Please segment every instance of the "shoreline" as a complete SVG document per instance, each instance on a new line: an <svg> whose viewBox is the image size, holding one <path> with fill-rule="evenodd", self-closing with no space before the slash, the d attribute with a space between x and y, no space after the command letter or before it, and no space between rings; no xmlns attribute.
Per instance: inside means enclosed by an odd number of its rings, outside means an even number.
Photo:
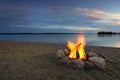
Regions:
<svg viewBox="0 0 120 80"><path fill-rule="evenodd" d="M100 70L96 69L87 71L83 69L73 69L65 66L58 63L56 59L56 54L58 49L63 49L67 46L64 44L58 44L46 43L28 42L7 41L0 41L0 79L5 80L22 80L20 79L29 80L72 80L70 79L75 80L111 80L109 79L119 80L120 78L120 52L120 48L103 47L97 46L86 46L85 49L86 52L92 51L103 57L106 61L106 66L104 70Z"/></svg>
<svg viewBox="0 0 120 80"><path fill-rule="evenodd" d="M44 44L57 45L62 45L66 46L67 45L67 41L66 43L57 43L45 42L39 42L35 41L37 42L27 41L10 41L4 40L0 40L0 44L1 42L8 43L24 43L37 44ZM90 45L86 45L86 47L95 47L108 48L115 48L120 49L120 47L116 47L106 46L98 46Z"/></svg>

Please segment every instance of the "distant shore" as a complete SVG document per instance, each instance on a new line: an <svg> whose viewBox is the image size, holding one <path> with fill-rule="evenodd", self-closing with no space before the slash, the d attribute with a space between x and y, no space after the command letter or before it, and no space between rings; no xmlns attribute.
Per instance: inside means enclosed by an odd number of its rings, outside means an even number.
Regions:
<svg viewBox="0 0 120 80"><path fill-rule="evenodd" d="M53 34L51 35L58 34L62 34L66 35L69 34L67 35L72 34L84 34L82 33L0 33L0 35L49 35Z"/></svg>
<svg viewBox="0 0 120 80"><path fill-rule="evenodd" d="M61 33L63 32L59 33L36 33L24 32L26 33L23 32L21 33L0 33L0 35L57 35L55 34L59 35L63 35L61 34L68 35L81 34L85 34L83 33ZM106 34L111 35L120 35L120 32L110 32L104 31L101 31L97 32L98 35L108 35ZM95 34L96 34L97 33L95 33Z"/></svg>
<svg viewBox="0 0 120 80"><path fill-rule="evenodd" d="M101 31L96 34L101 35L108 35L106 34L111 35L115 35L119 34L120 36L120 33L118 32L111 32Z"/></svg>
<svg viewBox="0 0 120 80"><path fill-rule="evenodd" d="M86 52L91 51L92 51L103 57L106 61L106 66L105 70L100 70L96 69L87 71L83 69L82 70L76 69L72 69L63 65L58 63L56 60L56 53L58 49L64 49L66 46L66 44L60 44L42 43L22 42L4 41L0 41L0 79L3 80L22 80L20 79L29 80L69 80L81 80L79 79L86 80L111 80L109 79L119 80L120 78L120 56L120 48L101 47L97 46L86 46L85 49Z"/></svg>

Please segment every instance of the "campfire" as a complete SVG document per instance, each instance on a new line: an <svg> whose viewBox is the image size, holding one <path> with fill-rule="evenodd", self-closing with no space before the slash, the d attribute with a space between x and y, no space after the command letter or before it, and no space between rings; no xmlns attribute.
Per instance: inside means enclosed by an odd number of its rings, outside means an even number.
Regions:
<svg viewBox="0 0 120 80"><path fill-rule="evenodd" d="M77 43L76 43L69 41L68 42L67 46L70 51L69 52L69 56L68 57L72 59L76 59L79 58L77 59L85 60L87 56L86 55L85 50L84 52L84 48L86 44L86 43L84 35L79 35Z"/></svg>
<svg viewBox="0 0 120 80"><path fill-rule="evenodd" d="M77 41L76 42L68 41L67 44L67 48L66 48L62 50L58 50L57 53L57 60L60 64L64 64L64 65L72 68L76 68L83 69L81 68L90 69L96 68L103 69L105 68L105 59L104 59L96 54L97 53L91 52L87 52L87 53L85 52L86 40L84 34L80 34L78 37Z"/></svg>

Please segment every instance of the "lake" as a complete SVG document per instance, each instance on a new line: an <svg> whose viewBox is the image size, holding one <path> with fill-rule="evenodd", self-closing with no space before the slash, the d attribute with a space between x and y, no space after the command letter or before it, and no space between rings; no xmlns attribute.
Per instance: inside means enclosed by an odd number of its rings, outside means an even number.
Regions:
<svg viewBox="0 0 120 80"><path fill-rule="evenodd" d="M30 42L42 42L53 43L57 43L66 44L68 40L76 42L75 41L77 40L78 34L40 34L38 35L0 35L0 40L3 41L15 41ZM86 41L87 41L87 45L98 46L114 47L116 47L120 48L120 35L99 35L92 33L85 33Z"/></svg>

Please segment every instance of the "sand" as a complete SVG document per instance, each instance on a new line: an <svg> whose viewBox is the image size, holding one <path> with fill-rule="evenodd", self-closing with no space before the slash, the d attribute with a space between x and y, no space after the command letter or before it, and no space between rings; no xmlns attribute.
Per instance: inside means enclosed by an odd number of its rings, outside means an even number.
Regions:
<svg viewBox="0 0 120 80"><path fill-rule="evenodd" d="M59 49L63 49L66 47L65 44L57 44L43 43L39 43L21 42L14 42L0 41L0 80L120 80L120 48L101 47L97 46L86 46L85 51L91 51L91 50L95 52L104 58L105 58L106 62L106 68L103 70L93 69L93 70L75 69L70 68L60 64L56 61L56 51Z"/></svg>

